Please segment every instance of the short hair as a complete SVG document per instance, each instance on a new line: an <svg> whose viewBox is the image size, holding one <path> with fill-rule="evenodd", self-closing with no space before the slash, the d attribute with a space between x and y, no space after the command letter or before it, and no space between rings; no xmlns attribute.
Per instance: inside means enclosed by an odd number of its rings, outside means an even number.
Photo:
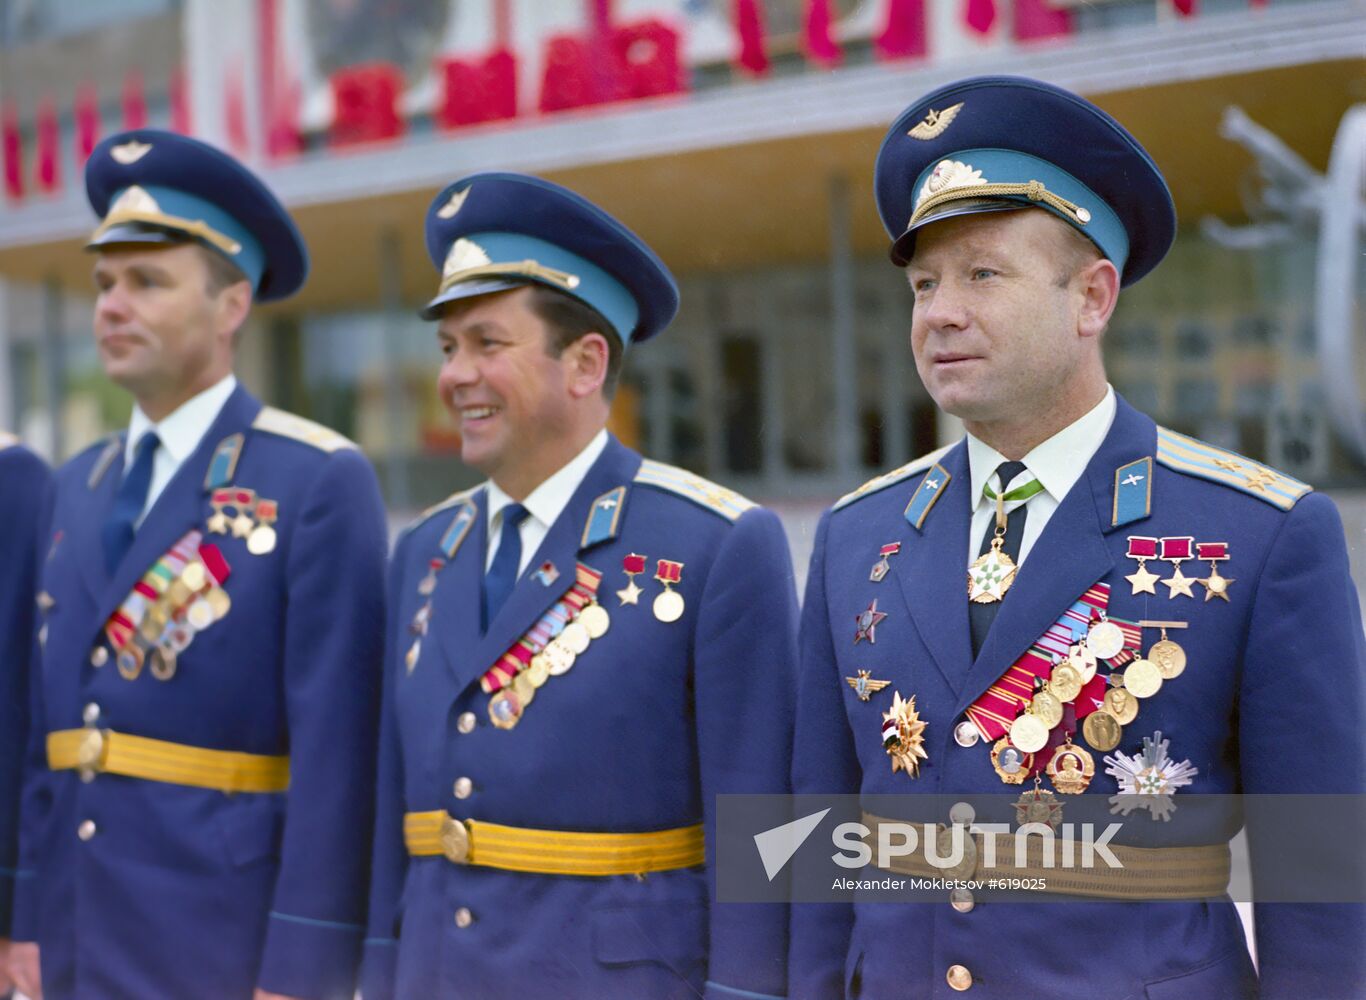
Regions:
<svg viewBox="0 0 1366 1000"><path fill-rule="evenodd" d="M207 275L206 287L208 294L215 296L231 285L250 280L240 268L221 253L196 242L191 244L197 248L206 265Z"/></svg>
<svg viewBox="0 0 1366 1000"><path fill-rule="evenodd" d="M1063 260L1055 281L1058 287L1066 288L1074 277L1084 268L1105 256L1098 246L1071 224L1055 217L1057 228L1064 231L1056 242Z"/></svg>
<svg viewBox="0 0 1366 1000"><path fill-rule="evenodd" d="M599 333L607 340L609 350L607 371L603 385L603 396L610 401L615 394L624 362L624 346L620 336L601 313L581 300L539 283L529 283L529 307L544 323L548 329L547 349L550 356L558 358L571 345L589 333Z"/></svg>

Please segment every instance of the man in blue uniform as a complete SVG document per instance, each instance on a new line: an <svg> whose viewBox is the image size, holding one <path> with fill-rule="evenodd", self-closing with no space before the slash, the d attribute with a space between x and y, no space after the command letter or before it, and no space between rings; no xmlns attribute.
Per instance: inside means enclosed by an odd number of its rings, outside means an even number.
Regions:
<svg viewBox="0 0 1366 1000"><path fill-rule="evenodd" d="M369 1000L387 997L764 997L785 992L786 908L717 903L708 873L717 794L787 789L796 606L789 552L777 517L727 489L633 453L604 430L625 347L661 332L677 310L677 288L663 264L635 235L595 206L561 187L518 174L481 174L455 182L438 196L427 215L427 249L442 273L440 291L428 306L444 357L437 388L460 427L463 459L490 479L431 510L401 538L392 562L374 873L363 994Z"/></svg>
<svg viewBox="0 0 1366 1000"><path fill-rule="evenodd" d="M135 402L129 429L71 459L57 474L56 502L42 570L46 640L35 676L31 772L22 812L21 867L34 872L17 895L14 932L25 993L55 998L149 998L350 997L362 939L382 640L385 527L375 475L365 458L340 434L257 402L233 377L234 344L253 301L288 297L306 278L306 251L293 222L269 190L237 161L197 141L151 129L111 136L94 150L87 166L87 192L101 221L93 236L96 344L106 372Z"/></svg>
<svg viewBox="0 0 1366 1000"><path fill-rule="evenodd" d="M28 716L27 705L29 660L35 635L35 613L39 600L36 579L37 551L50 499L51 476L45 464L11 435L0 431L0 997L9 991L8 957L13 889L16 878L19 793Z"/></svg>
<svg viewBox="0 0 1366 1000"><path fill-rule="evenodd" d="M1172 200L1157 166L1122 126L1080 97L1031 79L988 77L956 82L916 101L887 132L875 169L878 206L912 293L911 343L920 376L940 407L964 420L967 439L871 481L836 503L819 524L804 611L794 761L795 791L862 793L910 815L924 796L1011 792L1018 824L1124 811L1128 830L1159 830L1194 792L1361 793L1364 634L1336 508L1308 486L1250 460L1157 426L1108 387L1100 347L1121 287L1143 278L1167 252L1176 231ZM794 910L791 990L798 997L1061 997L1215 1000L1258 994L1240 921L1226 893L1232 825L1216 839L1140 850L1115 844L1123 868L1008 862L1013 843L998 842L998 871L1078 898L1066 903L990 899L962 884L933 901L801 905ZM1255 911L1262 998L1357 996L1362 982L1362 907L1272 903ZM931 865L924 846L888 865L900 873L986 877L979 834L950 873ZM947 832L973 824L971 803L954 803L932 818Z"/></svg>

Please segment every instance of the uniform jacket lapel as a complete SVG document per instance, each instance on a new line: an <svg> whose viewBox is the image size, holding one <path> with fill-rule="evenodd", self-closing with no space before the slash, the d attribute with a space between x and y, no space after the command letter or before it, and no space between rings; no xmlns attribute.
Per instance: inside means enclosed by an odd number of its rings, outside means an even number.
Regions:
<svg viewBox="0 0 1366 1000"><path fill-rule="evenodd" d="M80 554L76 564L93 600L99 601L111 579L105 567L102 528L109 516L123 475L124 462L123 457L124 435L119 435L110 447L117 447L117 452L90 489L88 501L83 505L82 514L59 526L65 535L62 545ZM96 461L104 465L102 457Z"/></svg>
<svg viewBox="0 0 1366 1000"><path fill-rule="evenodd" d="M906 551L890 560L909 611L924 644L950 687L957 692L963 682L966 666L972 657L966 598L966 556L971 513L969 506L970 482L966 444L960 443L938 463L951 477L942 488L946 490L924 520L918 531L902 517ZM915 479L917 487L924 476Z"/></svg>
<svg viewBox="0 0 1366 1000"><path fill-rule="evenodd" d="M631 482L641 462L640 457L612 438L587 474L531 559L499 613L490 623L484 636L474 644L472 658L447 656L460 690L483 674L573 586L584 528L592 503L606 492ZM478 596L482 581L483 558L478 565L480 575L472 581L463 575L458 584L461 594L471 594L477 634ZM553 583L546 585L536 571L547 564L553 565L555 572ZM488 521L481 509L480 523ZM444 636L446 626L437 625ZM453 580L449 586L452 591L457 589Z"/></svg>
<svg viewBox="0 0 1366 1000"><path fill-rule="evenodd" d="M478 648L481 642L480 621L480 598L487 547L487 488L479 488L466 502L440 514L443 535L454 525L467 503L474 513L470 527L446 566L439 571L436 588L432 595L432 608L428 632L452 672L463 679L461 687L482 670L476 666ZM443 556L439 548L433 548L424 558L438 558Z"/></svg>
<svg viewBox="0 0 1366 1000"><path fill-rule="evenodd" d="M1155 454L1156 434L1154 423L1117 397L1116 414L1108 435L1084 472L1055 511L1016 577L960 693L959 712L964 710L1008 669L1087 588L1108 575L1115 563L1105 536L1112 531L1115 470L1141 458Z"/></svg>
<svg viewBox="0 0 1366 1000"><path fill-rule="evenodd" d="M231 434L248 430L262 404L239 386L228 399L207 432L167 485L141 524L128 551L112 576L99 591L99 621L105 621L128 594L139 578L190 529L203 525L204 513L205 479L210 461L220 441Z"/></svg>

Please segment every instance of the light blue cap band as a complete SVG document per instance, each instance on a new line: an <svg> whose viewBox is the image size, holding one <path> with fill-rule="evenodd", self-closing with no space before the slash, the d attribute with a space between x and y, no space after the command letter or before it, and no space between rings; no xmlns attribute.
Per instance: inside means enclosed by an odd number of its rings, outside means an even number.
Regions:
<svg viewBox="0 0 1366 1000"><path fill-rule="evenodd" d="M1089 212L1090 219L1084 224L1045 202L1032 200L1024 195L984 195L988 200L1017 202L1022 206L1041 208L1063 219L1093 242L1122 274L1128 257L1130 244L1128 233L1116 212L1092 190L1071 174L1046 160L1019 151L996 148L979 148L958 151L944 157L927 167L916 180L914 190L918 193L940 164L946 160L960 162L981 174L978 184L952 185L951 190L960 191L964 200L973 198L973 187L982 184L1027 184L1032 181L1040 183L1049 192ZM954 201L944 203L942 212L937 209L918 222L916 228L945 217L973 210L965 206L956 212Z"/></svg>

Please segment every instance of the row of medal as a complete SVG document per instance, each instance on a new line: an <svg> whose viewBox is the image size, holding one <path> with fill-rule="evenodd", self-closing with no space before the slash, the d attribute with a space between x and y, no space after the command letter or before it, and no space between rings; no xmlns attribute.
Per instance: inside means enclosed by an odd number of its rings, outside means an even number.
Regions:
<svg viewBox="0 0 1366 1000"><path fill-rule="evenodd" d="M121 676L130 681L139 677L145 663L154 678L165 682L175 676L179 656L188 648L195 636L226 616L231 609L231 600L223 586L232 569L216 545L204 542L202 533L194 529L186 534L147 571L107 622L104 629Z"/></svg>
<svg viewBox="0 0 1366 1000"><path fill-rule="evenodd" d="M490 720L497 728L510 729L516 726L541 687L552 677L567 673L595 640L605 635L610 627L610 614L595 600L602 574L580 563L576 565L574 586L480 678L481 689L492 695L488 708Z"/></svg>
<svg viewBox="0 0 1366 1000"><path fill-rule="evenodd" d="M1222 576L1217 565L1229 559L1229 545L1225 542L1195 542L1193 536L1173 536L1167 537L1129 536L1127 557L1139 563L1136 572L1126 576L1132 588L1132 594L1156 594L1156 584L1160 582L1168 588L1167 598L1173 600L1179 596L1194 598L1193 585L1198 584L1204 588L1206 602L1216 598L1229 602L1229 587L1236 580ZM1186 577L1181 570L1182 563L1192 559L1207 562L1211 570L1206 577ZM1151 558L1173 564L1173 575L1165 580L1148 570L1146 564Z"/></svg>
<svg viewBox="0 0 1366 1000"><path fill-rule="evenodd" d="M685 609L685 601L681 594L671 588L680 582L683 563L662 558L657 560L657 566L654 578L665 587L652 601L652 612L659 621L666 623L675 622L681 618ZM643 590L635 583L635 577L646 571L648 556L631 553L623 558L623 570L628 578L628 586L616 592L620 605L637 605Z"/></svg>
<svg viewBox="0 0 1366 1000"><path fill-rule="evenodd" d="M277 543L277 533L274 526L279 514L278 502L258 497L254 490L235 487L215 489L209 496L213 511L207 522L207 530L212 534L230 534L234 537L246 539L247 550L254 555L264 555L273 551Z"/></svg>

